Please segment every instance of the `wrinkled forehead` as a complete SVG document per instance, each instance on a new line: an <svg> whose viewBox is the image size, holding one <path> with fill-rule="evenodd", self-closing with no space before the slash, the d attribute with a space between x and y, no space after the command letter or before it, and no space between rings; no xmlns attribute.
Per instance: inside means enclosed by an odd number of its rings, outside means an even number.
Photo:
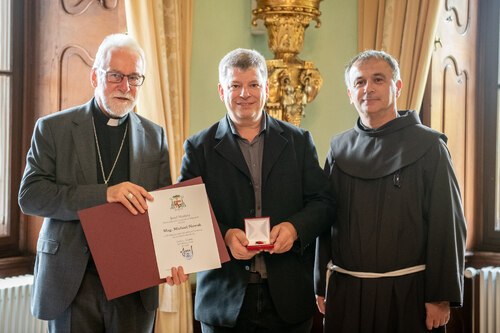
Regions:
<svg viewBox="0 0 500 333"><path fill-rule="evenodd" d="M353 63L353 64L349 71L349 77L352 81L353 78L377 75L382 75L392 77L392 69L389 64L385 61L381 59L375 58L370 58L366 59L361 59Z"/></svg>
<svg viewBox="0 0 500 333"><path fill-rule="evenodd" d="M126 70L129 72L134 72L138 73L143 74L145 69L144 62L141 56L136 52L132 50L124 48L112 48L108 54L103 64L104 68L115 70Z"/></svg>

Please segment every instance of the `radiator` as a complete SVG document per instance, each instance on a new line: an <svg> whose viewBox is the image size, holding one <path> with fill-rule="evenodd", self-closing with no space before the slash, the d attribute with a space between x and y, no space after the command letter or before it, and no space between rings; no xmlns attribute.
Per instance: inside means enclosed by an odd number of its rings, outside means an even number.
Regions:
<svg viewBox="0 0 500 333"><path fill-rule="evenodd" d="M500 267L484 267L480 269L468 268L465 271L465 277L480 281L477 283L472 283L472 299L479 304L473 304L473 309L480 307L479 308L479 314L476 319L475 314L474 310L473 311L473 327L479 327L479 333L500 333Z"/></svg>
<svg viewBox="0 0 500 333"><path fill-rule="evenodd" d="M0 333L47 333L47 322L35 318L31 315L30 306L31 291L33 280L33 275L25 275L0 279Z"/></svg>

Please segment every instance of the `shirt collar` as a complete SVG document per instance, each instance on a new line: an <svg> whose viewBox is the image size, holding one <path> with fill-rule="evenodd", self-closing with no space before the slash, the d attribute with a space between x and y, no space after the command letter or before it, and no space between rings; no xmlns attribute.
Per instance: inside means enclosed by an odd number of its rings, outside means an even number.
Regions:
<svg viewBox="0 0 500 333"><path fill-rule="evenodd" d="M261 120L259 135L266 131L267 127L267 118L265 112L266 111L262 111L263 114ZM226 114L226 118L230 127L231 133L241 138L241 137L238 132L236 127L231 119L228 114Z"/></svg>
<svg viewBox="0 0 500 333"><path fill-rule="evenodd" d="M104 111L102 111L97 102L95 98L93 100L93 106L92 111L94 118L95 119L100 122L109 126L115 127L124 124L128 119L128 114L123 117L119 118L112 118L107 115Z"/></svg>

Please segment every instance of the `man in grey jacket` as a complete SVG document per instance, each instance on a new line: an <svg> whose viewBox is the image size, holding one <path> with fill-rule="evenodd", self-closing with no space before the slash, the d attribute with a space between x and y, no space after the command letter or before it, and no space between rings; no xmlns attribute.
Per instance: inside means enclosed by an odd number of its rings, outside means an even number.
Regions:
<svg viewBox="0 0 500 333"><path fill-rule="evenodd" d="M133 214L143 214L147 209L147 200L154 200L149 191L171 184L167 143L164 131L161 127L132 112L136 102L136 96L144 80L145 61L143 51L134 39L127 35L118 34L108 36L99 47L91 73L91 83L94 88L94 98L85 104L41 118L36 124L19 193L19 204L25 214L37 215L45 218L38 240L32 307L33 314L40 319L49 320L49 331L54 332L152 332L158 299L157 286L108 301L105 297L101 283L77 214L78 210L110 202L120 202ZM167 279L168 284L184 282L187 277L180 266L172 269L172 276Z"/></svg>

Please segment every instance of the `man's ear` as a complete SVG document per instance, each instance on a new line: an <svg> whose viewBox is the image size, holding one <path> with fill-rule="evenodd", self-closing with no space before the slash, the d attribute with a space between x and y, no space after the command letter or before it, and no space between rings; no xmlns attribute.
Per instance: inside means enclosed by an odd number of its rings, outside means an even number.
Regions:
<svg viewBox="0 0 500 333"><path fill-rule="evenodd" d="M221 101L224 101L224 90L221 84L222 83L218 83L218 88L219 96Z"/></svg>
<svg viewBox="0 0 500 333"><path fill-rule="evenodd" d="M96 88L98 84L97 77L97 72L95 68L93 68L90 73L90 78L91 84L93 88Z"/></svg>
<svg viewBox="0 0 500 333"><path fill-rule="evenodd" d="M350 104L354 104L353 103L351 92L349 88L347 90L347 94L349 98Z"/></svg>
<svg viewBox="0 0 500 333"><path fill-rule="evenodd" d="M396 97L398 98L400 96L403 85L402 80L397 80L396 83Z"/></svg>

